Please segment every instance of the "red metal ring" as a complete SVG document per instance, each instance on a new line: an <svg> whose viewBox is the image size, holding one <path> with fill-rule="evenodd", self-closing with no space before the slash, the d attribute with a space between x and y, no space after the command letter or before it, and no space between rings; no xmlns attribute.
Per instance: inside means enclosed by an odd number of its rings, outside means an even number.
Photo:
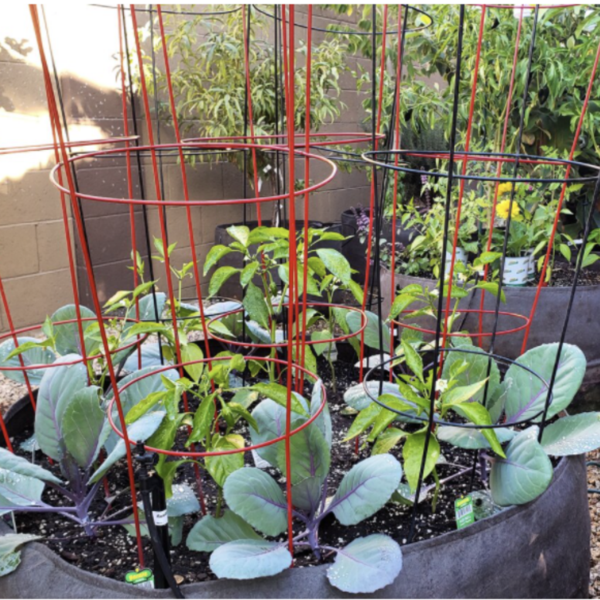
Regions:
<svg viewBox="0 0 600 600"><path fill-rule="evenodd" d="M264 344L231 340L214 335L210 330L210 326L213 322L234 314L244 311L243 307L214 317L207 322L208 335L212 339L231 346L237 346L262 349L261 348L267 349L287 347L289 341L275 342L271 344ZM368 323L368 319L365 312L359 308L329 303L317 302L307 302L307 306L315 306L341 308L352 311L357 312L361 314L361 328L355 332L334 338L321 340L305 340L303 344L310 345L332 343L345 340L360 335L365 329ZM289 307L289 302L285 302L283 306Z"/></svg>
<svg viewBox="0 0 600 600"><path fill-rule="evenodd" d="M70 148L93 145L100 145L133 141L139 139L138 135L131 136L110 138L104 138L96 140L75 141L67 142L65 143L65 147ZM25 146L5 147L0 148L0 155L42 151L49 150L55 151L55 146L53 142L48 144L41 144Z"/></svg>
<svg viewBox="0 0 600 600"><path fill-rule="evenodd" d="M241 448L212 452L187 452L159 449L143 445L146 451L173 457L186 458L198 458L214 456L221 456L256 450L285 440L289 436L285 434L279 437L269 441ZM193 361L184 362L176 365L168 365L145 374L129 382L118 390L119 395L131 385L149 376L171 369L178 369L189 365L227 360L231 357L214 357ZM302 372L320 382L323 394L323 400L317 411L304 423L289 433L290 437L301 431L313 422L321 413L327 402L326 389L320 378L315 374L296 364L292 364L293 368ZM124 439L123 433L119 430L112 417L112 410L116 398L114 396L108 407L107 414L110 426L120 438ZM244 360L255 360L271 362L287 367L289 362L283 360L266 357L244 357ZM129 440L130 446L137 446L137 441Z"/></svg>
<svg viewBox="0 0 600 600"><path fill-rule="evenodd" d="M263 203L289 199L289 192L272 196L225 200L151 200L104 197L75 192L77 198L84 200L130 205L165 206L201 206ZM238 149L253 149L263 150L267 149L289 153L289 150L281 146L240 143L220 143L186 144L180 143L160 144L112 149L92 152L69 158L68 162L73 164L77 161L102 156L143 151L153 151L157 149L173 149L195 147L217 148L225 150ZM331 173L321 181L301 190L294 191L294 195L299 197L304 194L311 193L323 187L332 181L337 171L336 165L330 160L324 157L299 150L295 150L294 155L324 162L331 167ZM64 162L59 162L50 173L50 179L57 189L70 196L70 189L57 182L57 175L64 167Z"/></svg>
<svg viewBox="0 0 600 600"><path fill-rule="evenodd" d="M24 371L53 368L60 366L70 366L81 362L85 359L82 357L76 360L45 365L45 364L20 367L0 366L0 371ZM7 338L20 335L20 334L41 329L42 325L34 325L5 333L0 336L0 343ZM145 341L150 334L142 334L139 338L128 344L111 351L110 354L114 354L131 348ZM54 322L53 325L60 325L79 322L77 319L71 319ZM96 355L87 357L86 361L95 360L103 356L101 353ZM80 319L83 321L97 321L97 317L88 317ZM136 318L129 317L125 320L137 323L139 322ZM103 316L102 319L108 321L114 317Z"/></svg>
<svg viewBox="0 0 600 600"><path fill-rule="evenodd" d="M504 311L499 311L499 315L512 317L524 320L524 324L516 328L496 332L497 336L510 334L525 330L531 319L521 314ZM392 323L401 327L417 331L428 334L435 335L436 331L423 328L417 326L409 325L393 319ZM449 333L450 336L465 337L474 337L479 338L493 336L492 332L478 332L474 333ZM495 314L495 310L467 309L463 310L457 309L457 313ZM401 313L409 313L417 312L418 309L405 309ZM450 309L445 308L441 311L445 313Z"/></svg>
<svg viewBox="0 0 600 600"><path fill-rule="evenodd" d="M336 138L344 136L354 136L347 139L341 139L327 140L320 142L312 142L308 146L318 148L333 145L360 143L372 143L373 138L373 134L361 132L341 132L331 133L317 132L309 134L311 138L317 137ZM279 149L283 148L286 149L290 146L287 142L287 133L269 135L269 134L238 136L232 136L216 138L201 137L197 138L187 138L182 140L183 144L191 144L205 142L209 142L214 139L235 141L242 140L261 140L280 139L284 140L277 144L271 144ZM294 137L298 137L304 140L293 144L297 148L301 148L306 147L306 135L298 132ZM375 134L376 139L383 140L386 136L383 134Z"/></svg>

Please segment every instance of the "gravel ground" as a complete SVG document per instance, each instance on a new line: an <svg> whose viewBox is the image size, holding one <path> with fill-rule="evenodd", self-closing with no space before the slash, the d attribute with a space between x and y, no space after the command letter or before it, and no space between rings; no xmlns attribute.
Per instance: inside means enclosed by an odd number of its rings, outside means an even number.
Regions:
<svg viewBox="0 0 600 600"><path fill-rule="evenodd" d="M600 598L600 494L588 494L591 522L591 553L592 555L590 577L590 598ZM592 466L588 466L588 488L600 489L600 467ZM587 455L587 460L592 461L600 461L600 450Z"/></svg>
<svg viewBox="0 0 600 600"><path fill-rule="evenodd" d="M24 384L20 384L11 380L0 374L0 409L3 415L10 405L27 393L27 388Z"/></svg>
<svg viewBox="0 0 600 600"><path fill-rule="evenodd" d="M591 520L591 552L592 556L590 574L590 586L589 590L590 598L600 598L600 494L588 494ZM8 379L0 373L0 410L4 413L11 404L26 393L27 389L25 385L16 383ZM600 489L600 467L590 466L588 469L588 488ZM600 461L600 451L596 451L588 455L588 460Z"/></svg>

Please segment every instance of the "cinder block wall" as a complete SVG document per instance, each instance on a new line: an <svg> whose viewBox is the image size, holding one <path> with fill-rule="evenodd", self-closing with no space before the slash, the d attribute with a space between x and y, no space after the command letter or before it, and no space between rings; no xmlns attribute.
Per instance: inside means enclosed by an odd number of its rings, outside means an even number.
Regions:
<svg viewBox="0 0 600 600"><path fill-rule="evenodd" d="M60 198L48 176L54 160L51 152L22 155L22 159L0 156L0 270L16 327L41 323L47 315L72 299ZM68 22L59 6L46 7L46 16L71 139L93 139L123 135L120 83L117 79L118 30L116 9L82 5L71 7ZM51 141L51 137L38 55L27 6L12 8L10 17L0 22L0 147ZM131 225L128 205L82 201L82 208L95 277L102 302L119 289L131 289ZM323 221L336 221L344 209L369 202L369 187L365 172L356 170L350 173L339 173L331 183L311 196L311 218ZM229 162L209 165L203 164L187 170L191 199L218 199L242 198L243 178L239 170ZM127 197L125 160L104 158L78 160L75 174L81 191L95 196ZM196 247L201 264L213 244L215 226L243 220L242 206L192 207ZM354 79L347 73L342 80L342 100L347 106L336 123L325 127L323 131L362 131L364 115L361 104L365 95L357 93ZM167 223L170 242L178 241L172 260L177 268L192 258L184 208L167 209ZM181 171L174 158L163 158L162 169L165 199L183 199ZM83 304L90 305L89 286L78 235L73 236L79 290ZM134 214L138 250L147 263L148 256L142 208L136 207ZM141 178L146 198L156 198L150 161L144 157ZM156 208L149 208L146 215L150 237L161 235ZM336 21L315 6L314 25L321 27ZM141 104L137 104L137 127L143 142L148 140ZM162 122L159 133L163 143L174 140L173 133ZM327 170L321 165L312 164L311 179L318 180ZM166 288L163 266L154 263L156 278L160 279L159 287ZM183 296L194 297L194 282L187 278ZM297 21L306 23L306 6L297 6ZM140 193L138 171L134 167L133 180L136 198ZM0 329L7 330L6 314L0 308ZM246 217L255 218L255 209L250 205ZM352 23L356 17L341 16L339 20ZM263 205L263 214L271 215L271 205ZM298 39L304 39L306 31L298 27ZM325 35L317 32L313 42L318 43ZM207 279L202 279L203 293L207 291ZM155 136L159 131L153 114ZM146 21L140 12L140 23Z"/></svg>

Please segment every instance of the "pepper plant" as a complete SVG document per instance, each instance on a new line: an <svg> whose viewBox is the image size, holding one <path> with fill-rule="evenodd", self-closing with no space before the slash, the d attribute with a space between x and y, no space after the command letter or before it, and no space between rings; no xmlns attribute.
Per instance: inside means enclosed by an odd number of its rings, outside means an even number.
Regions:
<svg viewBox="0 0 600 600"><path fill-rule="evenodd" d="M216 295L225 281L237 275L244 292L243 306L248 317L245 324L249 334L254 341L264 344L282 343L285 338L278 325L281 320L283 306L289 299L289 230L281 227L258 227L252 230L245 226L230 226L227 231L233 240L228 246L220 245L213 246L207 256L204 267L205 274L224 257L232 253L241 255L244 265L240 268L232 266L220 266L212 274L209 286L210 296ZM340 290L350 292L358 302L362 302L362 289L352 278L352 271L348 262L342 254L333 248L323 247L323 242L345 240L341 234L321 229L309 228L307 232L299 231L296 241L298 260L294 266L298 274L298 297L303 294L304 278L306 277L306 293L313 296L324 298L328 304L333 304L335 294ZM309 308L305 317L300 314L292 332L292 336L298 336L306 318L307 327L315 326L321 320L325 327L311 333L312 340L326 340L334 337L332 332L337 322L344 330L348 330L343 314L335 309L323 311ZM332 344L314 344L315 354L325 353L333 374L332 353ZM305 346L305 359L308 369L314 372L316 368L316 359L310 347ZM221 322L215 329L232 338L236 336ZM274 365L269 363L268 367L270 379L274 381ZM307 264L303 264L305 243L308 245ZM275 356L276 351L273 347L270 356ZM296 361L301 357L293 356Z"/></svg>

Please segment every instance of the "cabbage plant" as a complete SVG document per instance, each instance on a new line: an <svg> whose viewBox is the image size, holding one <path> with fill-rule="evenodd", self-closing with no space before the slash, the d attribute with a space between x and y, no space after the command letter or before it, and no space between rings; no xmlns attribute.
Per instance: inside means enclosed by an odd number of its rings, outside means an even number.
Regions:
<svg viewBox="0 0 600 600"><path fill-rule="evenodd" d="M544 414L549 384L558 352L558 343L541 345L526 352L510 365L503 377L494 359L484 351L475 347L465 338L453 339L458 350L445 353L442 375L436 382L437 395L433 417L434 425L427 447L423 480L432 475L439 490L438 466L441 454L440 441L459 448L480 451L479 472L482 485L489 488L492 500L498 506L520 505L532 501L545 491L552 480L553 470L550 458L586 453L600 447L600 412L568 415L566 411L582 383L586 368L585 354L572 344L563 344L546 419L548 423L541 434L539 426ZM348 439L369 432L365 441L373 443L372 453L387 452L401 443L405 473L411 493L401 486L399 496L405 498L415 493L425 447L426 425L414 417L430 417L429 393L433 370L424 375L420 355L403 340L406 362L412 373L402 375L394 382L384 382L381 396L378 382L368 382L370 395L378 395L382 403L405 414L400 415L373 402L361 384L348 390L345 395L346 402L359 412L348 433ZM476 426L493 424L500 425L492 430ZM457 425L445 424L452 413ZM466 421L475 427L460 427ZM529 426L523 430L523 422ZM460 352L461 347L469 352Z"/></svg>
<svg viewBox="0 0 600 600"><path fill-rule="evenodd" d="M386 504L400 483L402 472L401 464L391 455L373 456L353 466L345 475L335 491L328 485L331 457L332 434L329 414L326 406L313 422L290 439L291 473L286 472L285 443L281 441L258 449L258 466L239 469L228 477L224 486L224 496L228 509L221 518L206 516L193 527L187 539L187 546L193 550L211 553L210 567L218 577L244 580L276 574L291 566L293 558L282 535L288 530L287 501L279 482L261 467L273 466L285 477L291 477L293 518L302 525L294 539L294 549L310 550L318 560L326 553L335 552L335 559L327 571L329 582L340 590L351 593L370 593L392 583L402 568L402 556L400 545L387 535L375 534L357 538L343 548L331 547L320 542L320 528L325 518L332 513L342 525L354 525L373 515ZM258 404L252 414L259 427L251 432L253 443L257 444L277 438L285 432L286 408L268 397ZM322 402L322 382L317 380L310 402L295 393L292 416L292 429L297 428L317 412Z"/></svg>
<svg viewBox="0 0 600 600"><path fill-rule="evenodd" d="M112 431L106 414L106 401L97 385L88 385L86 369L81 361L62 365L82 358L77 355L70 354L58 359L58 365L44 372L38 392L34 428L35 443L44 455L59 466L60 477L38 464L0 448L0 512L20 512L53 513L78 523L88 535L93 535L95 528L102 525L122 524L126 522L121 513L127 510L131 511L131 507L112 513L107 509L106 514L99 516L90 515L90 507L100 489L103 477L115 463L126 455L125 442ZM128 428L130 440L144 441L155 432L165 416L165 411L152 411ZM54 507L41 499L46 487L50 487L64 498L64 502ZM102 461L100 454L103 449L106 456ZM139 398L128 400L137 402Z"/></svg>
<svg viewBox="0 0 600 600"><path fill-rule="evenodd" d="M25 367L39 366L43 368L27 369L27 378L32 386L39 386L48 367L67 355L72 354L83 355L84 351L77 320L77 309L73 303L62 307L47 317L42 327L43 338L28 336L17 336L17 347L12 337L0 344L0 373L10 379L19 383L26 383L22 370L8 370L1 367L21 367L21 359ZM134 305L138 302L140 319L156 319L152 296L143 296L154 283L148 282L131 291L118 293L106 303L107 313L117 308L123 308L123 315L109 319L105 323L108 343L114 365L123 366L135 349L134 344L129 348L122 347L133 343L133 339L127 340L129 330L135 325L131 319L135 318ZM104 349L95 312L84 306L79 306L79 312L82 320L83 338L86 357L101 355L94 361L88 361L87 368L90 381L104 387L108 377L108 369L104 354Z"/></svg>

